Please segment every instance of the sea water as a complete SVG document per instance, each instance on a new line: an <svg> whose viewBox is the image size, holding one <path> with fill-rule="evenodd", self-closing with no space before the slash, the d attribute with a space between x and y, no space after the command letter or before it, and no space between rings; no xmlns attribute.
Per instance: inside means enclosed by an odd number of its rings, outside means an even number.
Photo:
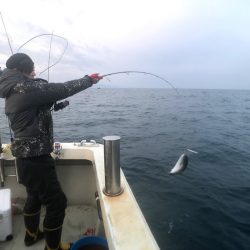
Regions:
<svg viewBox="0 0 250 250"><path fill-rule="evenodd" d="M182 250L246 250L250 249L250 108L250 91L242 90L179 90L179 95L173 89L95 89L91 88L69 98L70 106L63 110L53 113L54 123L54 136L56 141L65 142L78 142L84 139L93 139L103 144L102 136L115 135L121 136L121 166L148 223L161 249ZM199 154L189 154L189 166L182 174L174 176L168 174L186 148L196 150ZM4 115L4 101L0 100L0 132L4 143L9 143L9 132L7 120Z"/></svg>

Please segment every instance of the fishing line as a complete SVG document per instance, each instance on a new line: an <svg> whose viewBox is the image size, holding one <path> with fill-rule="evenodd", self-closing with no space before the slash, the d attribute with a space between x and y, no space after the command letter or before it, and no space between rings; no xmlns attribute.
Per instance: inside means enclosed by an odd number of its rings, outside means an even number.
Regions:
<svg viewBox="0 0 250 250"><path fill-rule="evenodd" d="M0 12L2 23L5 30L5 33L8 41L9 47L11 51L12 56L13 55L13 51L10 41L7 31L4 21L3 17L1 12Z"/></svg>
<svg viewBox="0 0 250 250"><path fill-rule="evenodd" d="M68 42L67 39L61 36L56 35L52 33L53 34L42 34L35 36L28 40L17 49L17 53L22 48L28 43L34 39L35 39L41 36L51 36L50 44L49 57L49 58L48 67L39 74L40 75L46 71L48 70L48 82L49 80L49 69L51 68L60 62L64 55L66 51L68 46ZM53 64L51 65L49 65L50 63L50 57L52 42L53 36L55 36L62 39L66 42L66 44L62 53L58 60ZM2 13L0 11L0 14L3 26L5 31L5 35L6 35L9 47L12 55L14 54L10 41L9 37L5 24Z"/></svg>
<svg viewBox="0 0 250 250"><path fill-rule="evenodd" d="M49 82L50 72L50 68L49 70L50 63L51 51L53 36L53 30L52 32L50 42L49 52L48 61L48 77L47 81Z"/></svg>
<svg viewBox="0 0 250 250"><path fill-rule="evenodd" d="M128 70L130 71L125 71L115 72L107 74L102 75L101 77L105 77L118 74L123 74L136 73L150 75L160 79L166 83L174 89L179 96L180 94L177 89L178 88L176 88L168 81L164 78L155 74L143 71Z"/></svg>
<svg viewBox="0 0 250 250"><path fill-rule="evenodd" d="M48 76L47 80L49 83L50 73L50 68L51 68L60 62L64 55L66 51L68 46L68 42L66 38L54 34L54 32L53 30L51 34L41 34L33 37L20 46L17 51L18 51L22 48L27 44L33 40L39 37L44 36L49 36L51 37L50 42L49 50L48 63L48 67L41 71L39 75L40 75L45 72L48 71ZM58 60L53 64L51 66L50 63L51 58L52 42L54 37L57 37L63 39L66 43L66 44L62 53ZM69 105L69 103L66 99L66 101L62 102L59 103L55 102L53 107L51 110L57 111L64 108Z"/></svg>
<svg viewBox="0 0 250 250"><path fill-rule="evenodd" d="M61 36L53 34L41 34L36 36L35 36L28 40L20 46L17 50L17 52L26 45L26 44L35 39L42 36L50 36L57 37L64 40L66 44L65 43L64 49L61 55L57 61L51 65L48 65L48 67L40 72L39 75L43 74L43 73L51 68L57 64L61 61L68 47L68 40L65 38Z"/></svg>

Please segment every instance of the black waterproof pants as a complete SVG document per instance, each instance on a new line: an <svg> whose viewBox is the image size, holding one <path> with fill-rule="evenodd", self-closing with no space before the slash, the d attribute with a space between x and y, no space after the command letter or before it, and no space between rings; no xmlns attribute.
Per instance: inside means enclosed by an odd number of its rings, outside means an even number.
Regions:
<svg viewBox="0 0 250 250"><path fill-rule="evenodd" d="M27 193L27 199L24 208L24 214L31 214L35 213L41 209L41 205L46 205L46 213L45 218L43 224L45 228L56 228L62 226L65 215L65 209L67 205L67 200L65 195L61 188L59 181L58 183L57 175L55 169L55 163L53 158L49 155L45 155L41 156L28 158L16 158L19 178L21 183L26 187Z"/></svg>

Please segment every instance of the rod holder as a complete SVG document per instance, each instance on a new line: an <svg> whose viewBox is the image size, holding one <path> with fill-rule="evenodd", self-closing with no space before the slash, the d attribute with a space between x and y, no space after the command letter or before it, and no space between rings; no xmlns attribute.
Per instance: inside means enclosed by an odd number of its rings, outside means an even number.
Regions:
<svg viewBox="0 0 250 250"><path fill-rule="evenodd" d="M123 191L121 187L120 172L120 137L118 136L105 136L104 138L103 136L104 144L104 157L105 179L105 187L103 191L105 195L110 196L116 196L120 195Z"/></svg>

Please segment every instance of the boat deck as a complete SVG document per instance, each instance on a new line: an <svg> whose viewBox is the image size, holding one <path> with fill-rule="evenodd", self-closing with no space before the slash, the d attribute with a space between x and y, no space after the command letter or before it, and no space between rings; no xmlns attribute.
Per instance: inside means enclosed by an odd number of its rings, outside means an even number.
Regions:
<svg viewBox="0 0 250 250"><path fill-rule="evenodd" d="M87 230L91 231L95 230L99 225L97 212L96 208L80 205L82 206L69 206L66 210L66 214L64 222L63 230L62 235L62 242L74 242L78 240L83 237ZM0 242L0 250L28 250L26 249L34 250L39 250L44 249L45 244L43 240L27 248L24 244L24 239L25 229L23 221L23 217L21 213L12 217L13 221L13 239L10 241ZM42 210L41 217L41 224L40 228L42 229L42 224L45 212ZM96 233L100 233L99 229Z"/></svg>
<svg viewBox="0 0 250 250"><path fill-rule="evenodd" d="M62 241L67 242L74 242L83 236L88 229L91 231L96 228L95 235L105 237L107 241L110 250L159 250L158 246L128 183L124 175L122 170L120 170L120 177L122 193L120 195L112 196L107 195L103 192L106 186L106 174L104 160L104 146L100 144L86 144L82 143L62 143L60 154L56 160L56 167L58 179L70 205L81 204L87 204L91 207L83 207L79 208L78 206L69 207L66 212L67 214L64 223ZM3 155L4 159L3 163L5 176L4 188L11 188L11 200L21 199L25 199L26 195L25 188L17 182L16 178L11 177L15 171L15 162L10 156L6 155L8 153L7 149ZM0 243L0 250L22 250L27 249L23 241L25 232L22 216L14 216L13 239L9 242ZM31 250L42 250L45 242L41 242L28 248ZM103 221L100 223L98 216L98 212L102 215ZM96 199L96 191L98 195Z"/></svg>

